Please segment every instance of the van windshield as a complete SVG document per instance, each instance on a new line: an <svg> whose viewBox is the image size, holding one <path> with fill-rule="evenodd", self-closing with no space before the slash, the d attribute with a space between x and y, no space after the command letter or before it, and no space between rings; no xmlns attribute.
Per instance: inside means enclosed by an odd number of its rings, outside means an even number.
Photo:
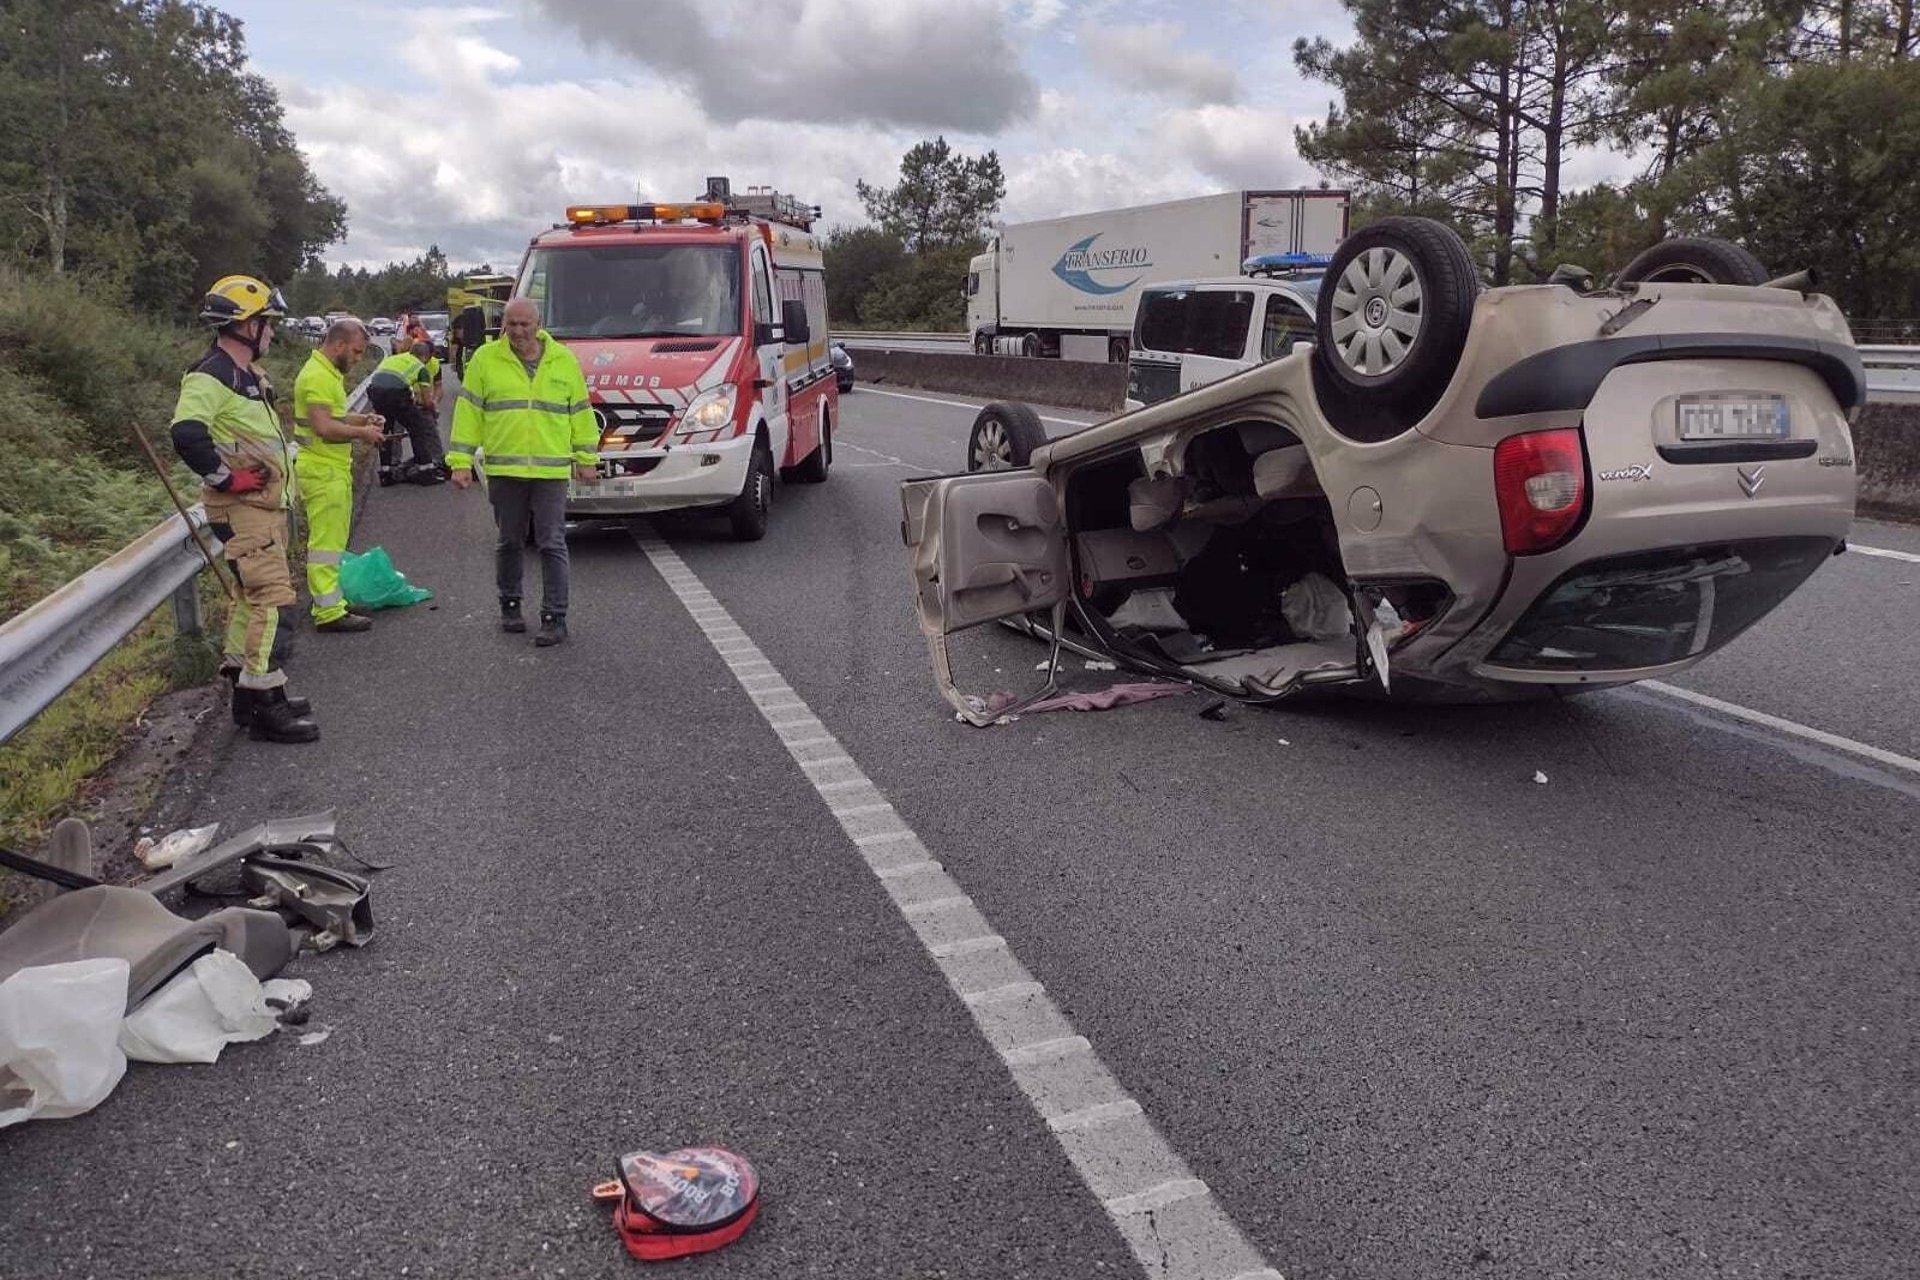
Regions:
<svg viewBox="0 0 1920 1280"><path fill-rule="evenodd" d="M741 333L739 250L729 245L624 245L534 248L521 274L518 292L539 304L544 326L555 338L601 337L729 336Z"/></svg>
<svg viewBox="0 0 1920 1280"><path fill-rule="evenodd" d="M1253 293L1237 290L1161 289L1143 291L1140 298L1134 345L1137 350L1236 359L1245 356L1254 306Z"/></svg>

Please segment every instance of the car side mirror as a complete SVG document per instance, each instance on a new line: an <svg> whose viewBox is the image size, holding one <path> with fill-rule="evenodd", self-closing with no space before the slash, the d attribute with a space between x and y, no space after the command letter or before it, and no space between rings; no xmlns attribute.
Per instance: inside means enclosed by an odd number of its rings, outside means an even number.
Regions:
<svg viewBox="0 0 1920 1280"><path fill-rule="evenodd" d="M810 324L804 302L796 300L787 300L782 302L782 321L786 344L790 346L805 346L811 342Z"/></svg>
<svg viewBox="0 0 1920 1280"><path fill-rule="evenodd" d="M753 330L754 342L756 346L763 346L775 343L780 341L780 328L772 323L760 322L754 325Z"/></svg>

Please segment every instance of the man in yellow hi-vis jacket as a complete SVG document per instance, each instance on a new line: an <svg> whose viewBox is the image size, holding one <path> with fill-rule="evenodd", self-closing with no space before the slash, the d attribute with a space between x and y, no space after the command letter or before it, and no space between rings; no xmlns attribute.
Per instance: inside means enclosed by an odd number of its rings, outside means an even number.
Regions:
<svg viewBox="0 0 1920 1280"><path fill-rule="evenodd" d="M339 567L347 546L351 523L353 448L355 440L378 444L384 439L383 420L379 415L348 412L345 375L364 354L368 336L358 320L335 321L296 378L294 393L295 437L301 448L296 464L307 529L307 576L313 620L319 633L363 632L372 626L369 617L349 611L340 586Z"/></svg>
<svg viewBox="0 0 1920 1280"><path fill-rule="evenodd" d="M568 638L569 564L564 525L569 478L594 479L598 437L583 374L572 352L539 327L538 309L530 299L516 298L506 305L502 336L482 344L469 360L458 400L446 460L456 489L472 485L475 453L481 456L497 526L496 575L504 631L525 632L521 601L523 539L530 519L542 562L541 627L534 642L545 648Z"/></svg>

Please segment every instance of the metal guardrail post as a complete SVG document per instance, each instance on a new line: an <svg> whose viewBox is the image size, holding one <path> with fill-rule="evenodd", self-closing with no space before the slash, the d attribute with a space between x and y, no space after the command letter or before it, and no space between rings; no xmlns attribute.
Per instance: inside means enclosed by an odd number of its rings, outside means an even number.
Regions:
<svg viewBox="0 0 1920 1280"><path fill-rule="evenodd" d="M198 636L204 631L204 620L196 574L194 578L185 581L174 591L171 599L174 623L177 634L184 636Z"/></svg>

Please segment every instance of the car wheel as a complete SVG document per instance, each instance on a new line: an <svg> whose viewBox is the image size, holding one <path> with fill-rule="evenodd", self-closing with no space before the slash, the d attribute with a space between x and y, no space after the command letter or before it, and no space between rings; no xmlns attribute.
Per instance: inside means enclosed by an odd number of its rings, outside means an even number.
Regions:
<svg viewBox="0 0 1920 1280"><path fill-rule="evenodd" d="M977 416L971 431L968 445L967 470L971 472L1013 469L1027 466L1034 450L1045 444L1047 438L1038 416L1029 405L1011 402L998 402L985 406Z"/></svg>
<svg viewBox="0 0 1920 1280"><path fill-rule="evenodd" d="M773 459L765 444L759 444L754 449L746 479L741 492L727 508L734 539L745 542L762 540L768 529L774 471Z"/></svg>
<svg viewBox="0 0 1920 1280"><path fill-rule="evenodd" d="M820 416L820 443L802 462L792 469L792 479L801 483L816 484L824 483L828 478L832 455L832 424L827 410L823 405Z"/></svg>
<svg viewBox="0 0 1920 1280"><path fill-rule="evenodd" d="M1023 337L1021 344L1021 353L1024 358L1039 358L1042 354L1042 343L1038 334L1030 332Z"/></svg>
<svg viewBox="0 0 1920 1280"><path fill-rule="evenodd" d="M1770 277L1761 262L1745 248L1723 240L1704 238L1672 238L1655 245L1636 256L1617 279L1616 284L1653 282L1705 283L1756 286L1764 284Z"/></svg>
<svg viewBox="0 0 1920 1280"><path fill-rule="evenodd" d="M1130 353L1130 343L1128 339L1115 337L1110 339L1109 348L1109 363L1124 364L1129 361Z"/></svg>
<svg viewBox="0 0 1920 1280"><path fill-rule="evenodd" d="M1443 224L1424 218L1390 217L1370 224L1343 241L1333 258L1318 297L1314 367L1316 390L1329 421L1345 434L1363 439L1388 438L1410 427L1434 407L1454 373L1466 341L1478 285L1469 253L1457 234Z"/></svg>

